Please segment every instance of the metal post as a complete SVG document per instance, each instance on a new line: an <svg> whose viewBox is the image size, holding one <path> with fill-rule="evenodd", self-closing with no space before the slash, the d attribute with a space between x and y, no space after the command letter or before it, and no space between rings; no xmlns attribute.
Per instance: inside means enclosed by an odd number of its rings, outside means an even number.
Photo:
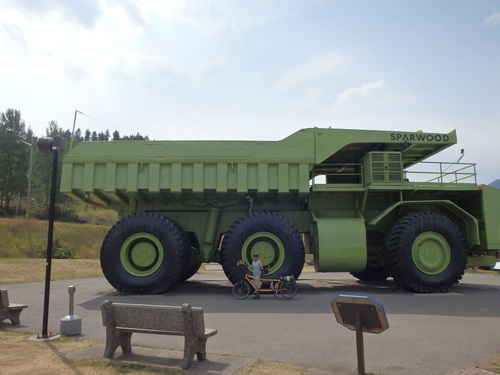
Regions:
<svg viewBox="0 0 500 375"><path fill-rule="evenodd" d="M42 331L41 338L44 339L48 338L48 324L49 302L50 289L51 267L52 260L53 238L53 231L55 211L56 186L57 178L58 152L54 150L53 155L52 176L49 215L48 235L47 246L46 269L45 283L44 306L43 312Z"/></svg>
<svg viewBox="0 0 500 375"><path fill-rule="evenodd" d="M76 287L74 286L70 286L68 287L69 299L69 315L72 316L74 315L74 296L76 291Z"/></svg>
<svg viewBox="0 0 500 375"><path fill-rule="evenodd" d="M78 110L75 110L73 125L72 134L71 136L70 147L69 149L72 150L73 146L74 136L76 122Z"/></svg>
<svg viewBox="0 0 500 375"><path fill-rule="evenodd" d="M355 312L356 339L357 352L358 370L358 374L365 375L364 351L363 334L363 330L361 316L359 310Z"/></svg>

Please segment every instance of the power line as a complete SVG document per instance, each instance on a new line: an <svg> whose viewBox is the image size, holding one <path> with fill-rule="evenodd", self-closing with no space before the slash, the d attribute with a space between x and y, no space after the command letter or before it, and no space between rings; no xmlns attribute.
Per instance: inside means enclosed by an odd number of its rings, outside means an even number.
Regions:
<svg viewBox="0 0 500 375"><path fill-rule="evenodd" d="M121 129L133 132L135 132L135 130L132 130L104 120L89 115L77 110L77 112L83 115L99 122L104 123L111 126L117 127Z"/></svg>

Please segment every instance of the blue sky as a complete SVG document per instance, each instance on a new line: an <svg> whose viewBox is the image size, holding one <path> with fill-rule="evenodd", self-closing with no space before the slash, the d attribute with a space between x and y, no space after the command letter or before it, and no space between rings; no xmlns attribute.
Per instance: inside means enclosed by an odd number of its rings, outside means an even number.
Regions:
<svg viewBox="0 0 500 375"><path fill-rule="evenodd" d="M76 126L84 130L119 130L122 135L140 133L154 139L235 139L278 140L302 128L322 127L441 132L457 129L459 143L433 159L447 161L458 160L461 148L465 149L464 162L478 162L479 183L488 183L500 177L498 150L500 134L500 1L496 0L330 0L207 1L141 0L0 0L0 47L2 52L0 76L0 112L12 107L20 110L26 123L38 135L43 135L49 121L54 120L65 129L71 129L75 110L79 110Z"/></svg>

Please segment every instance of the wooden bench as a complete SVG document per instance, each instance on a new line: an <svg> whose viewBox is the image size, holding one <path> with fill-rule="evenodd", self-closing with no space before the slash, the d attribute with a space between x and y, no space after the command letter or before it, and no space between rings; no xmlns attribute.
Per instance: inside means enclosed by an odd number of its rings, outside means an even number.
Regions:
<svg viewBox="0 0 500 375"><path fill-rule="evenodd" d="M5 289L0 289L0 303L1 307L0 312L0 322L8 318L14 326L20 324L20 315L24 308L27 308L27 305L23 304L15 304L9 302L8 291Z"/></svg>
<svg viewBox="0 0 500 375"><path fill-rule="evenodd" d="M140 333L185 336L184 354L182 366L185 370L191 367L195 353L199 362L206 359L206 340L218 332L214 329L206 329L204 323L203 309L199 307L191 307L188 303L181 306L148 305L117 303L106 300L101 305L103 324L106 328L106 343L103 357L112 359L116 349L121 346L123 353L131 353L131 339L132 333Z"/></svg>

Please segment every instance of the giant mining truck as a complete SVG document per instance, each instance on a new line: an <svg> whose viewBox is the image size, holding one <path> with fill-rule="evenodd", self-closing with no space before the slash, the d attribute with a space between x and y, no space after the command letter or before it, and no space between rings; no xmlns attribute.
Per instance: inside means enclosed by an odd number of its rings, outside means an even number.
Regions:
<svg viewBox="0 0 500 375"><path fill-rule="evenodd" d="M120 292L132 294L159 294L193 276L203 263L218 262L232 284L241 279L239 259L251 263L253 254L258 253L271 278L290 274L299 278L305 262L305 253L311 254L316 272L345 271L366 282L392 279L400 286L416 293L446 292L458 283L468 266L491 267L497 263L496 252L500 247L500 190L477 183L475 164L430 162L424 160L458 142L455 131L445 134L436 133L309 128L300 130L280 141L133 141L81 142L64 156L60 191L88 203L116 210L120 219L108 232L102 244L100 259L103 272L110 284Z"/></svg>

